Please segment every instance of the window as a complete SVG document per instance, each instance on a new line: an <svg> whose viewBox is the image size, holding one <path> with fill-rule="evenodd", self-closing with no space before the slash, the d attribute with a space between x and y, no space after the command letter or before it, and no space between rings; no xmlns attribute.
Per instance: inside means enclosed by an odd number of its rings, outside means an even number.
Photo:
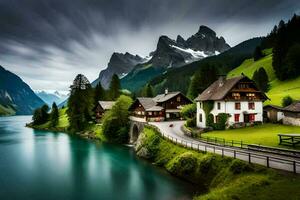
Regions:
<svg viewBox="0 0 300 200"><path fill-rule="evenodd" d="M200 101L199 105L201 109L202 107L202 103Z"/></svg>
<svg viewBox="0 0 300 200"><path fill-rule="evenodd" d="M220 110L221 108L221 103L219 101L217 104L217 109Z"/></svg>
<svg viewBox="0 0 300 200"><path fill-rule="evenodd" d="M244 83L240 83L242 84L239 84L238 88L241 89L249 88L249 85Z"/></svg>
<svg viewBox="0 0 300 200"><path fill-rule="evenodd" d="M239 122L239 120L240 114L234 114L234 118L235 122Z"/></svg>
<svg viewBox="0 0 300 200"><path fill-rule="evenodd" d="M180 102L181 100L180 96L177 97L177 102Z"/></svg>
<svg viewBox="0 0 300 200"><path fill-rule="evenodd" d="M157 114L156 110L154 113L155 117Z"/></svg>
<svg viewBox="0 0 300 200"><path fill-rule="evenodd" d="M241 108L241 104L239 103L235 103L235 108L236 110L240 110Z"/></svg>
<svg viewBox="0 0 300 200"><path fill-rule="evenodd" d="M152 114L152 112L148 112L148 115L151 116Z"/></svg>
<svg viewBox="0 0 300 200"><path fill-rule="evenodd" d="M255 99L255 94L253 93L248 93L245 95L249 98L248 99L252 100Z"/></svg>
<svg viewBox="0 0 300 200"><path fill-rule="evenodd" d="M253 102L249 102L248 105L248 109L250 110L254 110L255 108L255 103Z"/></svg>
<svg viewBox="0 0 300 200"><path fill-rule="evenodd" d="M202 122L203 121L202 116L202 114L199 114L199 122Z"/></svg>
<svg viewBox="0 0 300 200"><path fill-rule="evenodd" d="M145 112L143 111L140 113L143 115L145 115Z"/></svg>
<svg viewBox="0 0 300 200"><path fill-rule="evenodd" d="M232 93L232 97L235 99L240 99L240 93Z"/></svg>
<svg viewBox="0 0 300 200"><path fill-rule="evenodd" d="M255 121L255 115L253 114L249 114L249 121L251 122Z"/></svg>
<svg viewBox="0 0 300 200"><path fill-rule="evenodd" d="M160 110L159 115L162 115L162 112Z"/></svg>

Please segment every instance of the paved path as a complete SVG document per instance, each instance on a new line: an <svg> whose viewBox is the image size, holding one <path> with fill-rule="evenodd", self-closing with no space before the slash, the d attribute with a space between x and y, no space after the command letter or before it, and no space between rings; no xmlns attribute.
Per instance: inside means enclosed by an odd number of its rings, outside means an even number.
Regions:
<svg viewBox="0 0 300 200"><path fill-rule="evenodd" d="M271 167L271 168L284 170L289 171L295 171L300 174L300 159L287 157L288 156L282 156L250 150L237 148L238 147L225 147L217 145L208 144L203 142L200 142L192 138L185 135L181 129L185 121L173 121L171 122L150 122L149 124L157 127L164 136L167 137L173 141L197 150L212 152L218 154L230 157L234 157L245 161L258 164ZM170 124L173 124L173 127L170 127Z"/></svg>

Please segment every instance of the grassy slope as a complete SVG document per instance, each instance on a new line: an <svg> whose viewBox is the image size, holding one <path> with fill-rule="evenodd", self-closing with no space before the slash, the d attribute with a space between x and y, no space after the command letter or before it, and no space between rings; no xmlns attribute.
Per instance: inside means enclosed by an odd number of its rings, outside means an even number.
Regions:
<svg viewBox="0 0 300 200"><path fill-rule="evenodd" d="M194 198L196 199L203 200L207 199L214 200L224 199L222 200L233 199L262 199L267 200L286 199L286 195L288 194L288 199L299 199L300 193L300 182L299 175L296 175L289 173L282 174L274 170L259 166L254 165L241 161L228 158L223 158L220 156L208 153L207 154L186 149L173 144L161 138L157 132L146 127L142 136L142 141L138 150L142 148L147 148L152 156L148 159L156 164L165 168L172 174L199 185L199 189L203 191L203 186L207 190L206 194Z"/></svg>
<svg viewBox="0 0 300 200"><path fill-rule="evenodd" d="M276 124L263 124L265 125L261 125L253 127L249 127L237 129L231 129L223 131L213 131L203 134L203 136L222 138L228 140L230 140L243 141L244 143L257 144L285 148L290 147L281 145L278 144L279 140L278 139L278 133L300 133L300 127L295 126L291 126Z"/></svg>
<svg viewBox="0 0 300 200"><path fill-rule="evenodd" d="M56 131L68 132L69 125L68 116L66 112L68 108L64 108L59 110L59 121L57 126L55 127L51 127L50 122L40 125L36 125L33 127L39 129ZM102 133L101 125L97 124L91 124L90 126L86 128L86 131L92 131L96 136L96 137L102 141L106 141L106 139L104 135Z"/></svg>
<svg viewBox="0 0 300 200"><path fill-rule="evenodd" d="M228 77L239 76L242 72L249 77L252 78L254 72L261 67L265 67L264 68L268 74L270 83L270 89L267 94L268 96L271 100L265 102L266 106L268 104L281 105L281 101L283 97L289 95L295 99L300 99L300 77L297 78L292 80L284 81L280 81L276 78L272 65L272 55L270 49L266 52L268 55L261 59L257 61L253 61L253 59L248 59L244 61L241 65L228 73Z"/></svg>
<svg viewBox="0 0 300 200"><path fill-rule="evenodd" d="M15 113L15 112L12 108L8 107L7 107L0 105L0 116L14 115Z"/></svg>

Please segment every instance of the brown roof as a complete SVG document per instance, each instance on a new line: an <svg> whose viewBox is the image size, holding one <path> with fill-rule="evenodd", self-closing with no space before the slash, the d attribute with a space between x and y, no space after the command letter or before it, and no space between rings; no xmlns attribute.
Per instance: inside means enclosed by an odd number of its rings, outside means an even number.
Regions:
<svg viewBox="0 0 300 200"><path fill-rule="evenodd" d="M229 91L242 79L246 76L239 76L237 77L236 77L224 80L219 79L213 83L205 90L194 100L198 101L215 100L220 100L224 98Z"/></svg>
<svg viewBox="0 0 300 200"><path fill-rule="evenodd" d="M98 101L98 102L103 109L106 110L110 110L115 103L115 101Z"/></svg>
<svg viewBox="0 0 300 200"><path fill-rule="evenodd" d="M174 97L179 94L181 93L179 92L170 92L166 94L160 94L153 98L154 101L158 103L164 102Z"/></svg>
<svg viewBox="0 0 300 200"><path fill-rule="evenodd" d="M221 100L225 98L225 97L232 88L241 80L245 78L252 80L243 75L240 76L234 77L229 79L221 78L220 78L216 81L213 83L196 98L195 101L199 101L216 100ZM268 99L268 97L263 93L262 93L265 98Z"/></svg>
<svg viewBox="0 0 300 200"><path fill-rule="evenodd" d="M281 110L285 109L282 107L270 104L265 106L264 105L264 109L268 109L267 110L270 108L272 108L276 110Z"/></svg>
<svg viewBox="0 0 300 200"><path fill-rule="evenodd" d="M284 111L295 112L300 112L300 101L296 101L298 102L295 102L288 106L284 108Z"/></svg>
<svg viewBox="0 0 300 200"><path fill-rule="evenodd" d="M146 110L154 106L156 106L156 102L151 98L145 97L141 97L137 98L137 99L144 108Z"/></svg>

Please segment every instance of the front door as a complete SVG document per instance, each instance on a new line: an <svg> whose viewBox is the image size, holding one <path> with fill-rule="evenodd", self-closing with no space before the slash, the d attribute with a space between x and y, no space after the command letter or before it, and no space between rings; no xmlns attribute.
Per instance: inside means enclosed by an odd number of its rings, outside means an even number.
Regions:
<svg viewBox="0 0 300 200"><path fill-rule="evenodd" d="M244 114L244 121L245 123L249 123L250 119L249 121L249 114Z"/></svg>

